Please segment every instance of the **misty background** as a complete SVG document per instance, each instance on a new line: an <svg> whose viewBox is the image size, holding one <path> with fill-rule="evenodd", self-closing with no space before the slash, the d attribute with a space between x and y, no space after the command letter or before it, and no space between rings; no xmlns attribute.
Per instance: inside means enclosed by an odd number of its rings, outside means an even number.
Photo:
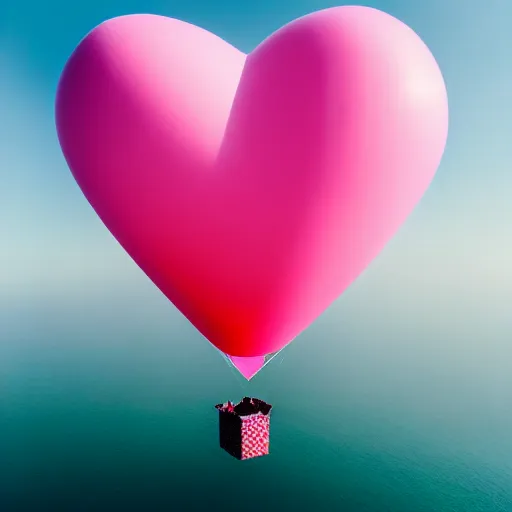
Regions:
<svg viewBox="0 0 512 512"><path fill-rule="evenodd" d="M273 31L294 18L338 3L312 0L206 1L107 0L38 2L6 0L0 9L0 511L206 510L279 510L283 508L356 512L437 512L512 511L512 148L510 141L512 112L511 3L505 0L376 1L365 3L396 16L418 33L433 52L445 77L450 105L450 132L445 155L431 188L396 237L337 302L247 384L142 273L100 222L75 183L60 151L52 115L57 81L69 54L88 31L108 18L129 13L153 13L178 18L206 28L247 53ZM216 403L239 399L248 394L273 403L271 456L242 463L231 458L218 447Z"/></svg>

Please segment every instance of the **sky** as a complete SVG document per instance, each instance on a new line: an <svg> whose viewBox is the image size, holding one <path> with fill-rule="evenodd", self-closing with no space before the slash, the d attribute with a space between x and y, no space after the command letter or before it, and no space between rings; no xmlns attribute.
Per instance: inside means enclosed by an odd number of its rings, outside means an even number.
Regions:
<svg viewBox="0 0 512 512"><path fill-rule="evenodd" d="M55 288L87 275L86 282L103 281L107 276L124 281L130 264L102 228L74 183L58 147L52 113L56 84L65 61L78 41L98 23L115 15L136 12L154 12L187 20L213 31L247 53L278 26L302 14L334 4L302 1L269 3L231 2L205 3L195 2L143 3L92 2L73 4L50 2L31 5L8 3L0 23L1 102L4 122L0 126L2 198L6 250L1 251L5 264L0 280L11 293L28 293L37 280ZM463 295L497 294L502 301L512 277L511 267L512 243L506 220L511 214L507 193L512 182L510 173L511 151L505 136L511 113L509 97L511 73L507 50L512 36L507 35L506 18L512 8L503 0L488 2L375 2L371 4L397 16L416 30L433 51L444 74L450 101L450 135L444 159L431 189L391 247L412 233L405 248L391 259L410 280L437 279L448 289L465 290L478 282L479 293ZM79 255L88 252L86 260Z"/></svg>

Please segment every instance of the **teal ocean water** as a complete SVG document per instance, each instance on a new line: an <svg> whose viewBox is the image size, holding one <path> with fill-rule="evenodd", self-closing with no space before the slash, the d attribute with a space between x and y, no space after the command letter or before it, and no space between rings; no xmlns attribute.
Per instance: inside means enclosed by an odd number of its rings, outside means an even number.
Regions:
<svg viewBox="0 0 512 512"><path fill-rule="evenodd" d="M511 415L506 389L497 403L484 394L483 386L464 377L459 369L450 370L450 361L440 365L432 350L407 348L382 331L377 344L354 339L368 333L346 314L338 321L339 312L331 311L276 358L248 384L187 323L159 293L143 286L140 296L121 300L104 295L99 304L75 299L59 306L38 304L11 309L9 318L2 317L2 340L0 356L0 507L1 511L220 510L280 510L287 507L303 510L389 512L506 512L512 510L512 474L509 467ZM219 448L216 403L253 395L273 403L270 456L239 462ZM377 316L375 325L389 331L395 323ZM358 290L350 294L357 303Z"/></svg>

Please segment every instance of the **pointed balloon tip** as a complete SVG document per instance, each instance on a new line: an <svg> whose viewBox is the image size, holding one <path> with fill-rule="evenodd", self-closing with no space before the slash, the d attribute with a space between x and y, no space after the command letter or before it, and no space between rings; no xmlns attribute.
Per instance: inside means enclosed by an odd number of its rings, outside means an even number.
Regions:
<svg viewBox="0 0 512 512"><path fill-rule="evenodd" d="M235 368L239 371L241 375L249 381L258 373L265 364L265 356L245 357L227 356Z"/></svg>

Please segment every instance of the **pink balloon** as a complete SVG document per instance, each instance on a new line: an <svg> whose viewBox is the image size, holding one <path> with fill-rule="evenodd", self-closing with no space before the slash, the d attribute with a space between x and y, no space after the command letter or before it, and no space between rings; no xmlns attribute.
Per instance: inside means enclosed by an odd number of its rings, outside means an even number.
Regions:
<svg viewBox="0 0 512 512"><path fill-rule="evenodd" d="M428 188L443 155L448 129L447 95L441 72L427 47L410 28L384 12L364 7L336 7L300 18L278 30L247 56L209 32L180 21L152 15L132 15L113 19L99 25L80 42L63 71L56 100L56 123L63 153L79 186L108 229L155 284L211 343L230 356L253 357L278 351L316 319L368 265L398 229Z"/></svg>
<svg viewBox="0 0 512 512"><path fill-rule="evenodd" d="M265 364L265 356L245 357L227 356L231 362L244 377L249 380L259 372Z"/></svg>

